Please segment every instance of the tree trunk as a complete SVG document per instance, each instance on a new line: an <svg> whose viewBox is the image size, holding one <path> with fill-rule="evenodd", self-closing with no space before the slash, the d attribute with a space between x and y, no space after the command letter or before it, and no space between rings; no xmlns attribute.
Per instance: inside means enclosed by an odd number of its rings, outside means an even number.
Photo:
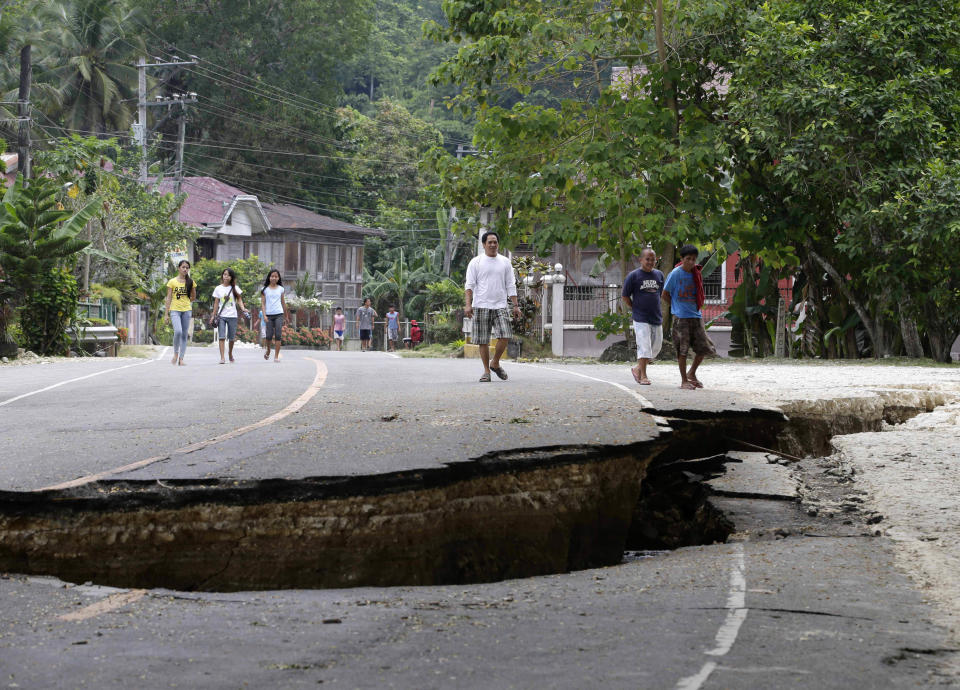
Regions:
<svg viewBox="0 0 960 690"><path fill-rule="evenodd" d="M832 279L837 287L857 312L870 337L873 347L874 357L890 356L890 342L885 336L883 324L871 317L869 312L852 292L846 282L834 267L814 250L808 247L808 254L813 259L825 270Z"/></svg>
<svg viewBox="0 0 960 690"><path fill-rule="evenodd" d="M952 345L960 334L960 319L943 319L943 314L937 313L935 306L925 306L924 311L926 326L926 333L929 341L931 358L939 362L951 363L952 359L951 353Z"/></svg>
<svg viewBox="0 0 960 690"><path fill-rule="evenodd" d="M921 340L917 325L916 317L912 315L915 313L911 300L907 299L900 304L899 314L900 322L900 328L907 357L914 358L922 358L924 354Z"/></svg>
<svg viewBox="0 0 960 690"><path fill-rule="evenodd" d="M661 258L662 273L666 279L674 268L676 248L672 242L667 242L662 249ZM663 323L662 327L665 338L669 339L672 326L672 317L670 308L666 306L662 300L661 305L663 319Z"/></svg>

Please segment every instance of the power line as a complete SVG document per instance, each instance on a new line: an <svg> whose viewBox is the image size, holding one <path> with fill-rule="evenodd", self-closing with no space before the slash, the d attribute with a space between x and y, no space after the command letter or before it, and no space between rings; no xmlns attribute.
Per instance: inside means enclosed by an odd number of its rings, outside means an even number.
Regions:
<svg viewBox="0 0 960 690"><path fill-rule="evenodd" d="M406 163L417 163L420 161L398 159L388 160L371 158L349 157L288 151L278 150L270 150L237 145L229 142L217 142L210 144L197 140L188 140L187 143L193 146L260 153L267 154L283 155L295 157L335 160L346 162L358 161L389 164Z"/></svg>
<svg viewBox="0 0 960 690"><path fill-rule="evenodd" d="M288 168L282 168L252 163L244 161L242 164L246 167L269 170L273 171L286 172L292 175L313 177L354 183L355 188L372 190L381 189L390 189L413 190L420 188L412 185L389 185L385 184L371 185L358 185L350 178L325 175L317 173L312 173L304 171L292 171ZM227 163L234 163L234 160L195 152L190 153L191 158L196 157Z"/></svg>
<svg viewBox="0 0 960 690"><path fill-rule="evenodd" d="M259 179L272 180L280 184L289 186L291 179L301 176L324 178L353 182L350 178L341 178L271 166L267 166L216 156L208 155L192 152L190 158L202 158L225 164L240 165L260 170L266 170L287 173L284 177L260 174ZM337 186L325 187L308 187L301 184L301 188L338 196L349 197L372 198L369 194L385 189L393 189L411 191L419 190L421 188L410 185L361 185L357 184L350 187ZM171 144L163 143L156 148L168 152L172 151ZM336 192L335 189L346 189L347 193ZM197 166L193 166L195 170L203 170Z"/></svg>
<svg viewBox="0 0 960 690"><path fill-rule="evenodd" d="M319 202L308 202L297 197L281 194L253 186L248 181L232 178L228 175L222 175L223 179L237 185L243 185L248 189L256 192L260 192L267 196L284 199L301 204L312 204L329 209L345 209L352 212L368 215L379 216L382 212L378 210L359 207L352 207L344 205L332 204L322 204ZM319 193L327 193L323 190L315 189L307 189L307 191L313 191ZM188 165L193 173L204 172ZM414 219L417 220L432 220L430 219Z"/></svg>
<svg viewBox="0 0 960 690"><path fill-rule="evenodd" d="M255 95L277 101L305 110L317 112L328 117L339 117L335 107L279 87L272 87L272 89L261 89L252 91ZM223 84L230 85L227 80L237 81L234 77L218 75L218 71L230 75L234 75L249 85L249 76L218 64L206 58L189 55L200 63L197 67L207 70L212 76L205 77ZM159 52L179 61L179 55L166 49L162 45L169 45L176 49L176 45L169 43L144 22L133 16L132 21L144 32L158 40L161 46ZM116 39L138 53L143 49L122 36ZM93 19L87 11L81 8L76 8L83 17ZM389 126L372 121L374 126L385 129ZM459 141L451 141L446 144L468 144L471 142ZM282 93L287 98L275 96ZM414 136L411 132L411 138L426 138ZM188 16L193 13L180 13ZM324 114L323 110L330 111Z"/></svg>
<svg viewBox="0 0 960 690"><path fill-rule="evenodd" d="M183 186L195 188L186 195L207 199L211 201L223 201L222 197L214 195L194 181L195 178L188 178L183 179ZM108 175L133 183L140 184L139 179L133 176L124 174L116 169L108 171L98 167L92 159L85 158L81 159L92 167L97 167L102 174ZM434 233L439 232L440 228L394 228L389 231L402 235L408 233L412 235L423 233ZM318 229L311 229L302 234L315 238L335 240L341 240L343 236L327 234ZM295 218L294 216L276 207L276 203L271 205L275 206L268 211L276 215L289 218ZM294 203L289 204L308 210L309 202L289 197ZM45 125L34 123L49 136L54 136ZM416 241L431 242L430 238L420 238ZM377 229L363 226L356 226L367 229ZM313 206L324 208L320 203ZM255 236L251 236L251 241L256 241ZM49 117L44 114L48 121L53 122ZM412 220L433 220L431 219L408 219ZM414 240L413 236L407 240Z"/></svg>

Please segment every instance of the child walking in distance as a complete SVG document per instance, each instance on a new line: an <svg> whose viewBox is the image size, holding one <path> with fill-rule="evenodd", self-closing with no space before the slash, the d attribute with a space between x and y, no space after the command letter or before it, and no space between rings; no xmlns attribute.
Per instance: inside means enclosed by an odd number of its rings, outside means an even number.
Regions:
<svg viewBox="0 0 960 690"><path fill-rule="evenodd" d="M377 312L371 307L371 298L365 298L363 302L363 306L357 309L356 316L357 326L361 343L361 351L370 350L372 333L374 325L374 321L378 316Z"/></svg>
<svg viewBox="0 0 960 690"><path fill-rule="evenodd" d="M399 314L392 305L386 315L386 324L388 347L388 351L395 351L397 342L399 337Z"/></svg>
<svg viewBox="0 0 960 690"><path fill-rule="evenodd" d="M261 290L261 309L265 323L265 348L264 359L269 360L272 343L274 348L274 362L279 364L279 355L282 343L282 330L288 310L285 302L284 289L279 271L275 269L271 269Z"/></svg>
<svg viewBox="0 0 960 690"><path fill-rule="evenodd" d="M337 307L333 319L333 335L338 351L342 351L345 331L345 316L341 307Z"/></svg>
<svg viewBox="0 0 960 690"><path fill-rule="evenodd" d="M663 273L655 268L656 256L654 250L649 247L642 250L640 258L640 267L629 274L624 282L622 293L622 301L631 312L637 347L637 366L630 370L638 385L651 385L647 373L647 366L660 352L662 345L662 324L661 299L664 283Z"/></svg>
<svg viewBox="0 0 960 690"><path fill-rule="evenodd" d="M225 364L225 340L229 340L229 360L232 364L235 360L233 354L239 313L246 313L241 296L242 291L236 284L235 272L228 267L222 272L221 283L213 290L213 313L210 321L212 326L217 321L218 338L220 354L220 364Z"/></svg>
<svg viewBox="0 0 960 690"><path fill-rule="evenodd" d="M681 262L667 277L663 290L663 297L670 306L673 317L672 336L677 353L681 377L681 388L689 390L704 388L697 376L697 370L706 355L716 355L715 347L705 331L701 310L705 298L700 268L697 264L698 250L695 246L687 244L680 248ZM686 366L687 354L692 349L695 355L692 366L688 370Z"/></svg>
<svg viewBox="0 0 960 690"><path fill-rule="evenodd" d="M166 320L170 322L173 329L173 348L174 352L171 364L184 366L184 358L190 322L192 315L192 303L196 298L196 286L189 274L190 262L186 260L181 260L178 265L178 275L167 282L167 293L165 302Z"/></svg>

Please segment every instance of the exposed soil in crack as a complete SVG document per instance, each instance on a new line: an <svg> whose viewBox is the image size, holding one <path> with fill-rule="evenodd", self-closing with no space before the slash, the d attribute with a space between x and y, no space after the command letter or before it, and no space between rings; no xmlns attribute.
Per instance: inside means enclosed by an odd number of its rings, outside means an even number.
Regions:
<svg viewBox="0 0 960 690"><path fill-rule="evenodd" d="M620 563L624 550L658 550L737 539L780 539L802 535L865 536L880 534L883 517L872 508L842 462L818 456L793 463L776 454L822 456L835 435L875 430L931 410L951 399L952 391L908 391L832 401L793 401L783 406L789 419L771 409L671 417L669 432L654 440L629 446L557 447L498 453L436 469L361 477L249 481L102 482L56 493L0 493L0 570L126 587L216 590L452 584L531 576ZM763 489L734 493L710 483L738 463L737 471L749 471L765 482L767 464L783 467L798 487L796 495ZM746 458L735 455L731 438L775 451ZM738 528L738 516L748 499L754 503L750 532Z"/></svg>

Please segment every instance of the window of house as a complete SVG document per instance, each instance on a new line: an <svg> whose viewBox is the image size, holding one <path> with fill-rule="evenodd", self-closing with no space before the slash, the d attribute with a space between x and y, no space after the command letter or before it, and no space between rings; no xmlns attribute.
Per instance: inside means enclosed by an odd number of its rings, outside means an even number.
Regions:
<svg viewBox="0 0 960 690"><path fill-rule="evenodd" d="M299 257L300 259L299 243L295 241L285 243L285 248L284 271L288 273L296 273L300 270Z"/></svg>
<svg viewBox="0 0 960 690"><path fill-rule="evenodd" d="M311 276L315 277L323 270L322 261L322 245L310 242L300 242L300 271L311 273Z"/></svg>
<svg viewBox="0 0 960 690"><path fill-rule="evenodd" d="M723 264L721 264L709 275L704 275L703 280L705 299L708 301L722 302L723 298L722 278L723 268Z"/></svg>
<svg viewBox="0 0 960 690"><path fill-rule="evenodd" d="M278 266L283 262L284 249L283 243L277 242L268 242L244 241L244 259L256 255L261 261L269 266Z"/></svg>
<svg viewBox="0 0 960 690"><path fill-rule="evenodd" d="M324 245L325 265L324 272L326 276L333 276L337 271L338 256L337 247L333 245Z"/></svg>

